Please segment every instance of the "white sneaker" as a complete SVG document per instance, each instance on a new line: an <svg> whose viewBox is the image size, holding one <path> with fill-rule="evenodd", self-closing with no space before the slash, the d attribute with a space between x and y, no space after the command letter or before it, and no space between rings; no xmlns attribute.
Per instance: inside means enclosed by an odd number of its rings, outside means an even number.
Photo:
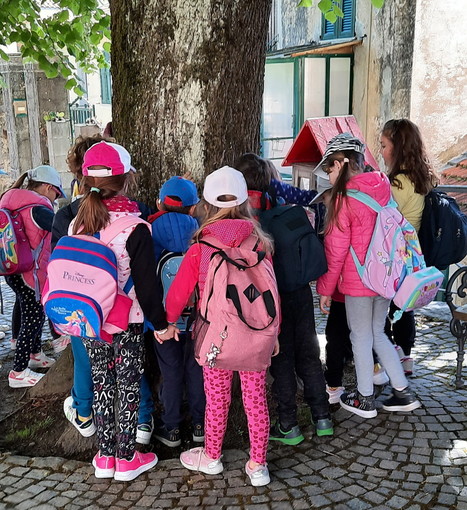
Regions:
<svg viewBox="0 0 467 510"><path fill-rule="evenodd" d="M146 445L150 443L150 441L154 428L154 422L152 417L150 423L142 423L137 426L136 438L136 442L140 444Z"/></svg>
<svg viewBox="0 0 467 510"><path fill-rule="evenodd" d="M77 419L77 410L73 406L73 398L74 397L70 396L65 399L63 406L64 413L69 422L76 428L83 437L91 437L96 431L96 427L94 423L92 418L84 422L79 422Z"/></svg>
<svg viewBox="0 0 467 510"><path fill-rule="evenodd" d="M21 372L16 372L12 370L9 373L8 381L11 388L16 388L31 387L38 383L43 376L44 378L44 374L40 374L33 371L27 368Z"/></svg>
<svg viewBox="0 0 467 510"><path fill-rule="evenodd" d="M345 390L345 388L341 386L335 387L330 387L326 385L326 391L328 395L329 404L334 404L339 402L340 401L340 397Z"/></svg>
<svg viewBox="0 0 467 510"><path fill-rule="evenodd" d="M43 351L41 351L37 354L31 354L29 364L28 363L29 368L48 368L52 366L55 362L55 360L45 355Z"/></svg>
<svg viewBox="0 0 467 510"><path fill-rule="evenodd" d="M266 465L259 465L252 469L249 466L249 461L246 462L245 469L246 473L249 477L252 485L256 487L266 485L270 483L270 478L268 469Z"/></svg>
<svg viewBox="0 0 467 510"><path fill-rule="evenodd" d="M374 364L373 383L375 385L383 385L388 383L389 382L389 378L384 368L378 363Z"/></svg>
<svg viewBox="0 0 467 510"><path fill-rule="evenodd" d="M55 340L52 340L51 344L55 353L57 354L61 352L66 349L66 348L70 343L71 342L70 337L65 335L61 335L60 337Z"/></svg>

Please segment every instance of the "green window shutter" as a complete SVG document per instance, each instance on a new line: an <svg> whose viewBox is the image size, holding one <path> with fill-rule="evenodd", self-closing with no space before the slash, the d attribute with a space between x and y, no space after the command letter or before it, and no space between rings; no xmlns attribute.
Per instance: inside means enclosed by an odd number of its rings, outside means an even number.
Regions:
<svg viewBox="0 0 467 510"><path fill-rule="evenodd" d="M101 104L111 104L112 90L112 84L111 79L110 68L101 68L100 71L101 96ZM110 56L108 52L104 52L105 57L106 61L110 63Z"/></svg>

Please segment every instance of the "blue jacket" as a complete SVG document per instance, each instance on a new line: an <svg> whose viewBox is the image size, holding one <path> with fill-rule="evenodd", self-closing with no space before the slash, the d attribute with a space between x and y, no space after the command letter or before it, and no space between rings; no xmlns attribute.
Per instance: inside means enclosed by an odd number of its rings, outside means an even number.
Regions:
<svg viewBox="0 0 467 510"><path fill-rule="evenodd" d="M154 220L152 224L152 234L156 259L158 261L163 250L174 252L183 252L187 251L193 234L199 226L197 220L193 217L186 214L172 212L168 212L161 215Z"/></svg>

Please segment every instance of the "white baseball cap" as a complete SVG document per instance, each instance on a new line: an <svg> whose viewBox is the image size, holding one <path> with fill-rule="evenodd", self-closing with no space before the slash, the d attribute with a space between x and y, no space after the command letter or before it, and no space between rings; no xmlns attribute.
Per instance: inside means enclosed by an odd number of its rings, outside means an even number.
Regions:
<svg viewBox="0 0 467 510"><path fill-rule="evenodd" d="M210 204L220 208L227 208L240 205L248 199L247 185L242 173L232 167L224 166L208 175L205 180L203 192L204 199ZM231 195L236 198L227 202L218 200L222 195Z"/></svg>
<svg viewBox="0 0 467 510"><path fill-rule="evenodd" d="M63 198L66 198L66 194L63 190L60 176L56 169L48 165L41 165L37 167L28 171L27 173L28 179L30 179L37 182L49 184L53 186L59 190Z"/></svg>

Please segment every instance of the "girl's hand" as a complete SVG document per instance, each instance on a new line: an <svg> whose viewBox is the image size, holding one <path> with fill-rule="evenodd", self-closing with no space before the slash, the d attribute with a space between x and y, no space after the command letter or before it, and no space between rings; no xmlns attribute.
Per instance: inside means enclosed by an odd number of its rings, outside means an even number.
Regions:
<svg viewBox="0 0 467 510"><path fill-rule="evenodd" d="M323 313L327 315L330 313L329 310L332 301L331 296L320 296L320 309Z"/></svg>
<svg viewBox="0 0 467 510"><path fill-rule="evenodd" d="M154 332L154 336L157 342L161 344L165 341L168 340L174 339L179 342L179 338L178 333L179 335L180 331L175 325L171 324L169 324L165 333L161 334L158 334L155 330Z"/></svg>
<svg viewBox="0 0 467 510"><path fill-rule="evenodd" d="M277 339L276 339L272 355L272 357L277 356L279 354L280 350L279 340Z"/></svg>

